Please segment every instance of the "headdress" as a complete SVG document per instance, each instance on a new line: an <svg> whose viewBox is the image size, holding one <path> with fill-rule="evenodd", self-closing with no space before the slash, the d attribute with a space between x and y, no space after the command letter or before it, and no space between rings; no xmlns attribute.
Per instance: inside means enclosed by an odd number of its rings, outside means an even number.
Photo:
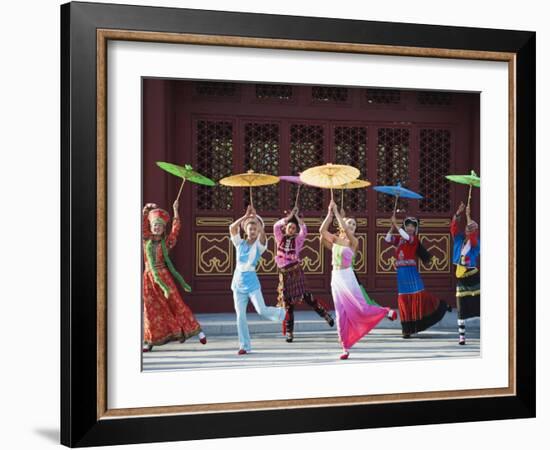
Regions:
<svg viewBox="0 0 550 450"><path fill-rule="evenodd" d="M148 219L151 224L158 222L162 222L165 226L166 224L170 219L170 216L168 212L160 208L155 208L157 209L152 209L148 214Z"/></svg>
<svg viewBox="0 0 550 450"><path fill-rule="evenodd" d="M416 233L418 233L419 225L419 221L417 218L410 216L408 217L406 217L403 221L403 226L405 227L410 224L413 224L415 227Z"/></svg>

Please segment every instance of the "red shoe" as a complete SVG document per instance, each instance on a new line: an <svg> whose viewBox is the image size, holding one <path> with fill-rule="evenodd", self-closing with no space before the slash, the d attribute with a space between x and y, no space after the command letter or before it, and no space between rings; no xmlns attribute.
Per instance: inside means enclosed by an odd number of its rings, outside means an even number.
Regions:
<svg viewBox="0 0 550 450"><path fill-rule="evenodd" d="M207 342L206 336L203 337L199 339L199 340L201 344L205 345Z"/></svg>
<svg viewBox="0 0 550 450"><path fill-rule="evenodd" d="M153 346L151 345L147 345L142 348L143 353L150 352L152 351Z"/></svg>
<svg viewBox="0 0 550 450"><path fill-rule="evenodd" d="M243 349L239 349L237 354L240 355L244 355L248 353L247 351Z"/></svg>
<svg viewBox="0 0 550 450"><path fill-rule="evenodd" d="M388 313L387 318L391 321L395 321L397 318L397 312L395 310L391 309Z"/></svg>
<svg viewBox="0 0 550 450"><path fill-rule="evenodd" d="M340 355L340 359L343 360L347 360L349 357L349 353L350 352L346 351L344 353Z"/></svg>

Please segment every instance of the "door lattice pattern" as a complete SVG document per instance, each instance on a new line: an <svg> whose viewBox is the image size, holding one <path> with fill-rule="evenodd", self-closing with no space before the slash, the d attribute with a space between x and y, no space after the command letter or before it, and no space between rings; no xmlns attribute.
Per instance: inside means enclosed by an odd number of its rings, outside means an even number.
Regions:
<svg viewBox="0 0 550 450"><path fill-rule="evenodd" d="M256 97L259 99L266 99L287 100L291 99L293 94L293 90L291 85L273 84L255 84Z"/></svg>
<svg viewBox="0 0 550 450"><path fill-rule="evenodd" d="M197 122L197 170L206 176L216 181L231 174L233 163L233 141L232 134L233 128L231 122L223 121L206 121L202 120ZM197 185L197 209L204 210L231 210L233 197L231 188L217 184L213 187Z"/></svg>
<svg viewBox="0 0 550 450"><path fill-rule="evenodd" d="M366 179L367 163L367 127L336 127L334 131L335 161L338 164L350 165L358 168L361 172L359 178ZM344 192L344 208L348 211L365 211L367 204L367 197L365 189L353 189ZM341 205L338 199L338 204Z"/></svg>
<svg viewBox="0 0 550 450"><path fill-rule="evenodd" d="M410 130L405 128L378 128L377 165L377 185L394 185L400 182L405 186L409 183L409 150ZM377 209L381 212L392 212L394 205L394 198L378 192ZM398 204L398 209L405 209L408 205L407 201L403 199L399 199Z"/></svg>
<svg viewBox="0 0 550 450"><path fill-rule="evenodd" d="M346 102L348 99L348 89L343 87L321 86L312 86L312 97L315 101L330 102Z"/></svg>
<svg viewBox="0 0 550 450"><path fill-rule="evenodd" d="M438 212L445 213L450 210L450 183L443 177L450 172L451 148L451 132L447 129L420 129L420 183L419 190L425 196L420 202L420 210L426 212Z"/></svg>
<svg viewBox="0 0 550 450"><path fill-rule="evenodd" d="M417 100L419 104L429 106L450 106L452 103L452 94L448 92L426 91L422 91L417 93Z"/></svg>
<svg viewBox="0 0 550 450"><path fill-rule="evenodd" d="M245 126L245 171L251 169L258 172L274 175L279 175L279 125L271 123L247 123ZM279 185L276 184L257 188L254 188L254 206L259 211L270 211L279 209ZM249 203L249 193L247 188L243 193L243 197L245 208Z"/></svg>
<svg viewBox="0 0 550 450"><path fill-rule="evenodd" d="M223 82L195 82L195 91L197 95L202 96L219 96L228 97L235 96L237 92L237 84L233 83Z"/></svg>
<svg viewBox="0 0 550 450"><path fill-rule="evenodd" d="M323 154L324 140L323 127L319 125L294 124L290 128L290 166L295 175L304 170L311 167L323 164ZM299 205L300 209L310 211L319 211L323 209L323 190L311 187L303 186L300 192L300 200ZM297 187L293 183L290 187L291 195L291 199L295 198Z"/></svg>
<svg viewBox="0 0 550 450"><path fill-rule="evenodd" d="M369 104L399 104L401 101L401 90L381 89L367 89L365 93L366 99Z"/></svg>

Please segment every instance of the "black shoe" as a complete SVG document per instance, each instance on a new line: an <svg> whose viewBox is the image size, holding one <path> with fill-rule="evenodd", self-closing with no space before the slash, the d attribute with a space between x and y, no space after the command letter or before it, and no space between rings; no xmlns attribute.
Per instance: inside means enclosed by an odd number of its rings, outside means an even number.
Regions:
<svg viewBox="0 0 550 450"><path fill-rule="evenodd" d="M409 334L403 334L402 337L404 339L410 339L411 337L411 335Z"/></svg>
<svg viewBox="0 0 550 450"><path fill-rule="evenodd" d="M291 332L287 332L286 337L286 342L290 343L293 342L293 333Z"/></svg>
<svg viewBox="0 0 550 450"><path fill-rule="evenodd" d="M331 315L327 312L323 315L323 316L326 321L330 327L333 327L335 322Z"/></svg>

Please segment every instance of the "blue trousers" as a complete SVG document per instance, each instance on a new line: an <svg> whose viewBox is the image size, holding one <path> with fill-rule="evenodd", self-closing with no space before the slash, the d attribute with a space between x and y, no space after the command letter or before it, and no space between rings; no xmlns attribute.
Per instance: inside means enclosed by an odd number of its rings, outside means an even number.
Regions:
<svg viewBox="0 0 550 450"><path fill-rule="evenodd" d="M258 289L247 294L233 290L234 305L236 313L239 344L239 348L249 352L251 349L251 342L247 320L247 306L250 299L257 313L264 318L272 321L283 322L286 312L284 308L266 306L261 289Z"/></svg>

